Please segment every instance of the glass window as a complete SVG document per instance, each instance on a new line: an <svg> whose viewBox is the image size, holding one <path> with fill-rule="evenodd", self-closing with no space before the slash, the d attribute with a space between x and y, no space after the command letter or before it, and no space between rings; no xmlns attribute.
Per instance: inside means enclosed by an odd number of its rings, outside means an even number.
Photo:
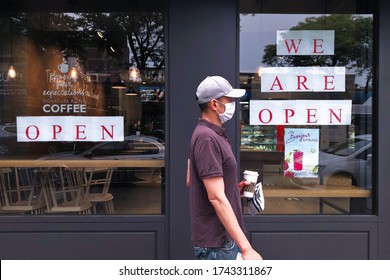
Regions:
<svg viewBox="0 0 390 280"><path fill-rule="evenodd" d="M0 214L18 214L22 213L47 214L164 214L165 130L165 43L163 7L150 5L146 1L135 5L126 4L122 12L101 11L77 12L77 4L72 12L18 12L0 14L0 146L0 180L1 186Z"/></svg>
<svg viewBox="0 0 390 280"><path fill-rule="evenodd" d="M259 172L265 197L265 210L260 214L373 214L372 187L372 101L375 97L373 55L374 45L373 26L374 16L371 1L310 1L300 0L291 2L281 1L262 1L240 0L240 87L247 90L240 103L241 138L240 157L241 172L251 170Z"/></svg>

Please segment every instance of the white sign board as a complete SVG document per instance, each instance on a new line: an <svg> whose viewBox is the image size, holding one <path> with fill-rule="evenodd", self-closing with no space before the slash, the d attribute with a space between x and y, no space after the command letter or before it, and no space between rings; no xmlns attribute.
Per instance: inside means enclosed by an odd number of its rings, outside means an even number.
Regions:
<svg viewBox="0 0 390 280"><path fill-rule="evenodd" d="M335 34L334 30L278 30L276 42L277 42L277 55L334 55L334 48Z"/></svg>
<svg viewBox="0 0 390 280"><path fill-rule="evenodd" d="M110 141L123 141L124 137L124 120L122 116L99 117L81 116L28 116L24 117L17 117L17 142L38 142L61 141L97 141L101 142Z"/></svg>
<svg viewBox="0 0 390 280"><path fill-rule="evenodd" d="M345 92L345 67L266 67L261 69L261 92L312 92L316 91L321 92Z"/></svg>
<svg viewBox="0 0 390 280"><path fill-rule="evenodd" d="M351 125L351 120L352 100L250 100L250 125Z"/></svg>

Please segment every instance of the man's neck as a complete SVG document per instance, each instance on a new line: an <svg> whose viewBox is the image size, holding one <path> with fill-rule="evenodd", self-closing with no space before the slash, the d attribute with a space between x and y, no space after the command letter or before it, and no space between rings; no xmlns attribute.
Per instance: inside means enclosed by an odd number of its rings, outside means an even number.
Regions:
<svg viewBox="0 0 390 280"><path fill-rule="evenodd" d="M218 126L222 126L222 124L218 116L217 116L213 114L202 113L201 118L202 119L214 124Z"/></svg>

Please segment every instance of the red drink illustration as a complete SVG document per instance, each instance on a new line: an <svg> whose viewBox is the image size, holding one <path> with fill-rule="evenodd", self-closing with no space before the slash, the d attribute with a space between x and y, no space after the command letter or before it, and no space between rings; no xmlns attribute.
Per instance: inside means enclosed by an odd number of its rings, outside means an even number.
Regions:
<svg viewBox="0 0 390 280"><path fill-rule="evenodd" d="M301 171L303 167L303 151L299 150L294 150L293 157L293 162L294 170L297 171Z"/></svg>

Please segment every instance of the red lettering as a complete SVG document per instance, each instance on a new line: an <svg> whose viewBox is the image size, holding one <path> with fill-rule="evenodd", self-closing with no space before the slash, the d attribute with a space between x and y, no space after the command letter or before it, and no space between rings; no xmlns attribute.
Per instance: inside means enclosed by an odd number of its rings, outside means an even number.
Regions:
<svg viewBox="0 0 390 280"><path fill-rule="evenodd" d="M307 77L305 76L297 76L297 82L298 86L297 90L302 90L301 85L306 89L304 90L309 90L309 89L305 84L307 81Z"/></svg>
<svg viewBox="0 0 390 280"><path fill-rule="evenodd" d="M259 116L258 116L261 123L267 124L268 123L272 121L272 112L268 109L264 109L259 112ZM264 121L263 118L263 112L267 112L268 114L268 121Z"/></svg>
<svg viewBox="0 0 390 280"><path fill-rule="evenodd" d="M324 76L325 82L325 86L324 90L333 90L335 89L334 82L334 77L333 75L331 76ZM333 87L331 88L328 87L328 83L329 84L333 85Z"/></svg>
<svg viewBox="0 0 390 280"><path fill-rule="evenodd" d="M57 139L57 134L62 132L62 127L59 125L54 125L52 126L53 128L53 138L51 139Z"/></svg>
<svg viewBox="0 0 390 280"><path fill-rule="evenodd" d="M288 41L288 39L285 39L285 44L289 54L290 52L291 54L291 50L294 49L294 52L297 53L301 43L302 39L300 39L298 40L298 44L296 47L295 41L294 39L290 39L291 44L289 46Z"/></svg>
<svg viewBox="0 0 390 280"><path fill-rule="evenodd" d="M76 140L85 140L86 138L86 136L82 137L79 135L85 135L85 131L86 125L75 125L76 131Z"/></svg>
<svg viewBox="0 0 390 280"><path fill-rule="evenodd" d="M332 116L333 116L337 119L338 123L341 123L342 109L339 109L339 115L337 116L335 112L331 109L329 109L330 113L330 118L329 123L333 123L333 121Z"/></svg>
<svg viewBox="0 0 390 280"><path fill-rule="evenodd" d="M317 121L317 109L307 109L307 123L317 123L318 119ZM315 118L315 120L312 120L312 118Z"/></svg>
<svg viewBox="0 0 390 280"><path fill-rule="evenodd" d="M285 123L289 123L289 118L294 116L295 115L295 111L291 109L285 109Z"/></svg>
<svg viewBox="0 0 390 280"><path fill-rule="evenodd" d="M27 127L26 130L26 137L30 140L36 140L39 136L40 132L38 127L34 125L31 125ZM31 137L30 134L30 128L36 129L35 130L35 137Z"/></svg>
<svg viewBox="0 0 390 280"><path fill-rule="evenodd" d="M324 52L323 47L323 39L313 39L314 48L313 49L313 53L315 54L319 54ZM317 51L317 48L321 48L323 50L321 51Z"/></svg>
<svg viewBox="0 0 390 280"><path fill-rule="evenodd" d="M111 134L105 126L101 125L102 131L102 140L105 140L105 136L104 138L105 133L103 132L106 132L112 140L114 137L114 125L111 125Z"/></svg>
<svg viewBox="0 0 390 280"><path fill-rule="evenodd" d="M279 90L284 90L282 86L278 77L279 76L276 76L274 81L270 89L271 90L275 90L273 89L275 85L279 87Z"/></svg>

